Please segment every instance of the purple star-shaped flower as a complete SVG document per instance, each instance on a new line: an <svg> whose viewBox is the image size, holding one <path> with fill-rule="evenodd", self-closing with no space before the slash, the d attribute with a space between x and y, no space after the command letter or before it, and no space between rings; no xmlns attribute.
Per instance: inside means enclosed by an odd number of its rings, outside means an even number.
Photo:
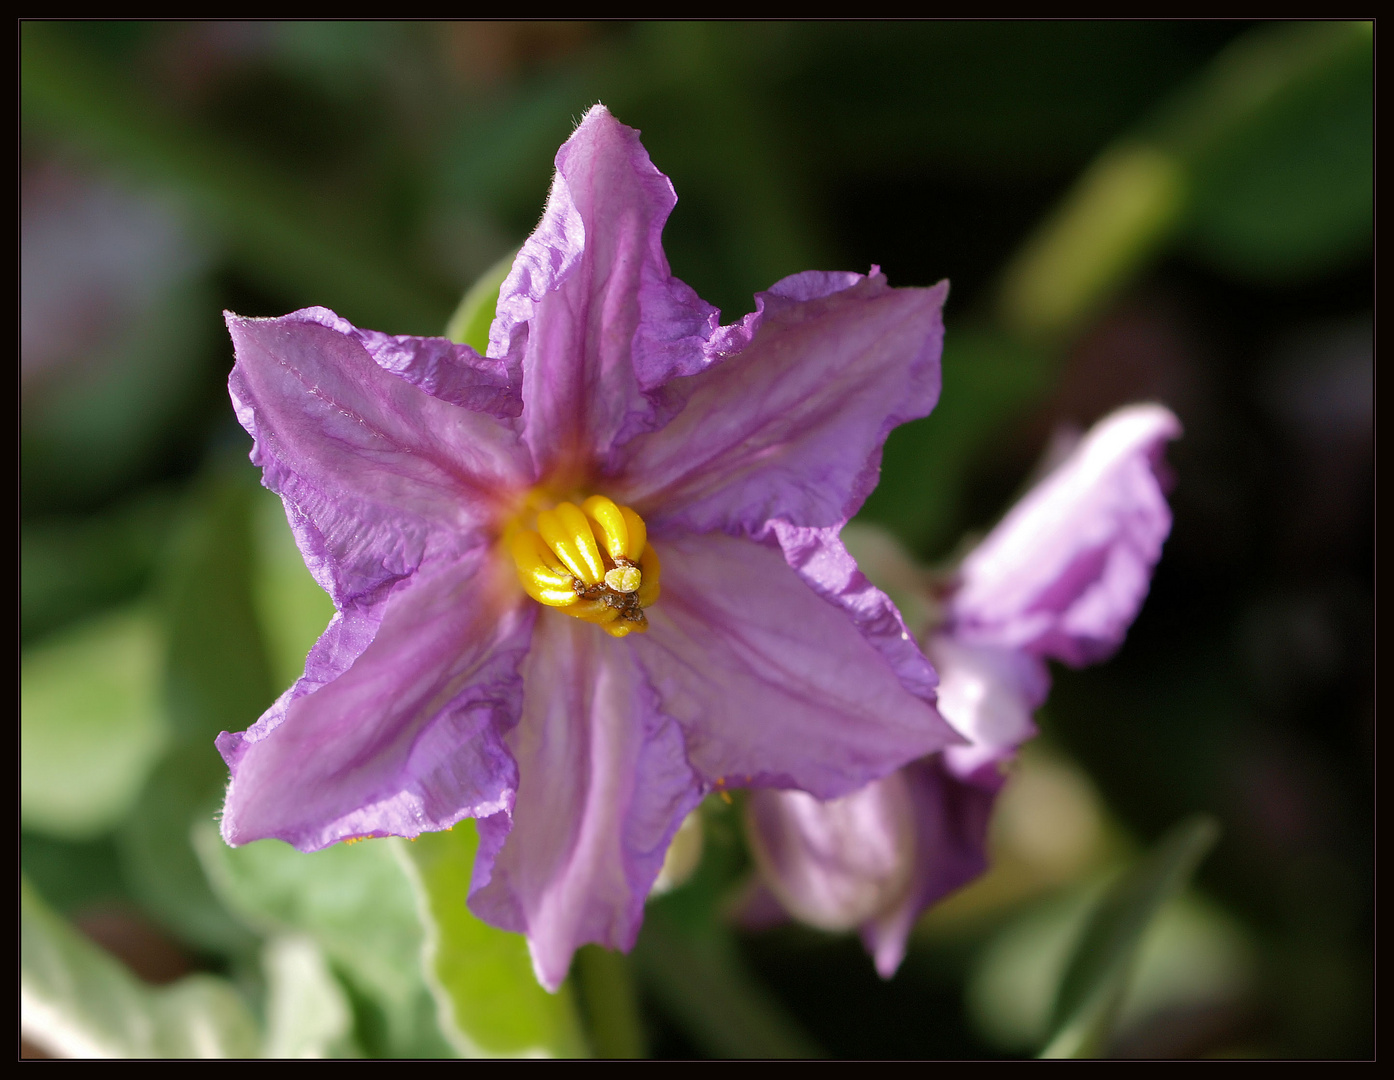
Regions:
<svg viewBox="0 0 1394 1080"><path fill-rule="evenodd" d="M882 976L892 976L903 958L907 938L921 911L985 871L988 816L1004 780L1000 767L1035 730L1031 715L1045 700L1050 682L1045 660L1051 657L1077 667L1104 659L1117 649L1143 602L1172 519L1162 488L1162 451L1181 429L1173 413L1156 404L1121 409L1098 423L1066 459L1014 506L992 532L964 559L943 603L940 625L927 629L926 651L939 672L938 704L942 714L967 739L845 797L823 802L801 792L756 792L748 802L749 834L766 882L785 909L804 921L829 929L859 928ZM913 582L918 572L905 566L891 575Z"/></svg>
<svg viewBox="0 0 1394 1080"><path fill-rule="evenodd" d="M486 357L448 341L360 331L323 308L272 319L227 318L237 357L229 388L267 486L280 494L307 564L338 609L297 682L247 731L217 740L232 773L221 828L230 845L275 836L307 852L355 836L414 835L477 817L481 840L468 903L486 921L527 935L540 982L555 989L581 943L632 947L646 898L676 828L707 791L728 786L789 786L831 799L961 739L935 712L935 674L889 600L860 574L838 535L876 482L883 439L896 424L927 414L937 401L945 287L891 290L881 274L799 273L756 297L756 311L733 326L670 273L659 238L676 197L631 130L597 105L560 150L546 212L502 287Z"/></svg>

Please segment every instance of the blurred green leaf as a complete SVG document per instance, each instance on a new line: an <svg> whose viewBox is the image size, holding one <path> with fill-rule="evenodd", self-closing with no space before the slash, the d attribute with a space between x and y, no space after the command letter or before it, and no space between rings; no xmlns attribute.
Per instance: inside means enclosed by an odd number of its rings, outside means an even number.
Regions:
<svg viewBox="0 0 1394 1080"><path fill-rule="evenodd" d="M81 46L61 25L26 22L21 28L21 102L24 122L51 130L149 181L172 186L207 223L219 231L251 277L303 302L329 305L353 322L402 332L433 333L448 309L436 286L363 242L364 226L331 218L323 209L323 197L301 187L294 177L267 169L231 146L182 120L152 96L140 92L103 59Z"/></svg>
<svg viewBox="0 0 1394 1080"><path fill-rule="evenodd" d="M547 993L537 982L524 937L497 929L475 918L465 905L478 841L473 821L465 820L446 832L422 835L414 841L395 845L415 889L417 906L426 929L424 967L435 998L441 1027L457 1050L467 1056L575 1057L584 1055L585 1043L580 1033L569 984L564 984L555 995Z"/></svg>
<svg viewBox="0 0 1394 1080"><path fill-rule="evenodd" d="M228 772L213 742L220 731L246 729L274 699L273 685L252 599L252 509L255 489L250 468L215 465L190 494L185 516L172 545L162 586L168 647L164 695L174 743L168 757L156 771L120 836L128 881L143 906L185 938L207 948L228 952L246 948L250 939L211 893L189 841L192 826L212 821L221 803Z"/></svg>
<svg viewBox="0 0 1394 1080"><path fill-rule="evenodd" d="M119 338L47 382L42 374L30 380L22 417L22 479L27 501L54 504L101 501L142 474L188 430L188 415L198 413L211 332L216 332L217 299L204 281L194 277L156 297L153 309L128 315L130 324ZM74 318L92 318L91 314L74 313Z"/></svg>
<svg viewBox="0 0 1394 1080"><path fill-rule="evenodd" d="M1000 333L968 329L946 334L943 358L943 391L932 415L893 430L884 450L880 482L859 514L859 519L880 523L895 532L918 554L940 554L961 527L961 501L969 467L991 439L1045 391L1055 370L1049 356Z"/></svg>
<svg viewBox="0 0 1394 1080"><path fill-rule="evenodd" d="M253 599L273 672L272 686L287 688L303 674L307 655L334 615L333 601L309 572L289 526L283 504L277 495L261 487L255 497L254 519L255 559Z"/></svg>
<svg viewBox="0 0 1394 1080"><path fill-rule="evenodd" d="M975 954L965 989L966 1008L977 1031L999 1050L1010 1053L1029 1053L1041 1046L1049 1030L1054 997L1076 941L1107 883L1097 877L1029 905L1013 917Z"/></svg>
<svg viewBox="0 0 1394 1080"><path fill-rule="evenodd" d="M1199 77L1177 94L1146 129L1112 145L1085 171L1057 209L1025 243L1003 273L997 311L1008 329L1027 340L1050 342L1070 337L1185 225L1193 244L1230 271L1271 281L1331 268L1370 244L1373 224L1373 41L1369 23L1314 23L1257 27L1226 48Z"/></svg>
<svg viewBox="0 0 1394 1080"><path fill-rule="evenodd" d="M92 841L80 842L62 841L40 834L25 831L20 835L20 862L22 871L36 888L57 911L64 914L96 905L106 906L131 900L122 872L119 852L114 837L110 834Z"/></svg>
<svg viewBox="0 0 1394 1080"><path fill-rule="evenodd" d="M1261 28L1234 45L1218 60L1207 81L1212 100L1190 106L1223 116L1245 105L1243 118L1222 127L1209 117L1177 122L1176 142L1193 145L1192 196L1188 226L1190 244L1225 270L1264 281L1283 281L1330 270L1371 247L1374 223L1374 88L1373 35L1370 23L1309 23Z"/></svg>
<svg viewBox="0 0 1394 1080"><path fill-rule="evenodd" d="M1122 143L1110 148L1090 166L1052 216L1039 229L1007 267L998 304L1003 323L1026 340L1054 340L1077 328L1170 237L1185 207L1186 178L1182 164L1175 156L1150 145Z"/></svg>
<svg viewBox="0 0 1394 1080"><path fill-rule="evenodd" d="M462 111L458 125L446 141L439 164L442 194L451 204L491 210L528 231L537 220L546 197L555 154L588 104L586 90L567 72L555 77L527 81L513 93Z"/></svg>
<svg viewBox="0 0 1394 1080"><path fill-rule="evenodd" d="M669 904L659 901L649 905L633 960L646 985L672 1019L692 1041L714 1058L813 1058L825 1056L799 1025L744 967L731 936L709 916L708 926L700 927L674 917Z"/></svg>
<svg viewBox="0 0 1394 1080"><path fill-rule="evenodd" d="M117 835L123 877L141 907L181 938L200 948L230 956L247 953L256 945L253 936L234 918L212 892L190 842L190 829L201 823L212 823L219 809L227 772L220 761L210 760L205 747L178 744L154 772L135 809Z"/></svg>
<svg viewBox="0 0 1394 1080"><path fill-rule="evenodd" d="M308 935L283 935L269 939L262 952L262 966L267 980L265 1057L291 1059L357 1056L352 1041L352 1010L346 995L330 969L318 945Z"/></svg>
<svg viewBox="0 0 1394 1080"><path fill-rule="evenodd" d="M733 888L749 873L750 865L745 849L741 791L729 802L711 795L699 808L703 839L701 861L686 882L648 901L642 930L628 960L649 998L655 1000L672 1023L710 1058L800 1058L824 1056L817 1044L750 970L721 914Z"/></svg>
<svg viewBox="0 0 1394 1080"><path fill-rule="evenodd" d="M1256 965L1251 941L1242 924L1217 905L1193 890L1186 890L1163 906L1141 943L1135 971L1118 1012L1114 1031L1126 1037L1130 1029L1164 1012L1240 1005L1253 991Z"/></svg>
<svg viewBox="0 0 1394 1080"><path fill-rule="evenodd" d="M71 621L133 598L148 584L162 551L172 515L172 500L165 492L153 492L100 515L25 520L21 527L21 640L25 646Z"/></svg>
<svg viewBox="0 0 1394 1080"><path fill-rule="evenodd" d="M240 731L254 722L276 695L253 598L254 540L252 516L257 490L251 468L239 462L216 464L190 495L186 516L170 554L163 586L169 648L166 670L166 695L177 739L204 748L209 759L223 766L212 741L222 730Z"/></svg>
<svg viewBox="0 0 1394 1080"><path fill-rule="evenodd" d="M811 128L809 141L839 166L863 170L915 167L996 187L1004 176L1050 179L1069 175L1151 103L1201 62L1227 28L1194 24L1095 20L1029 21L932 20L915 22L789 23L776 27L785 48L749 49L765 79L791 69L794 81L784 94L799 93L801 108L788 110L791 121Z"/></svg>
<svg viewBox="0 0 1394 1080"><path fill-rule="evenodd" d="M227 981L203 974L188 976L165 988L153 989L139 982L119 962L83 938L47 907L25 879L21 881L21 1025L23 1036L52 1053L72 1057L153 1058L172 1057L214 1058L256 1056L261 1048L256 1024L240 994Z"/></svg>
<svg viewBox="0 0 1394 1080"><path fill-rule="evenodd" d="M1218 826L1212 818L1200 816L1181 822L1160 840L1152 852L1108 890L1086 923L1058 989L1051 1024L1052 1035L1040 1056L1044 1058L1083 1058L1101 1054L1125 996L1143 939L1164 904L1179 894L1218 837Z"/></svg>
<svg viewBox="0 0 1394 1080"><path fill-rule="evenodd" d="M79 626L23 654L21 674L21 816L24 827L73 840L92 837L117 825L135 803L168 738L168 728L159 700L162 643L160 629L147 610L139 608L108 615Z"/></svg>
<svg viewBox="0 0 1394 1080"><path fill-rule="evenodd" d="M623 953L591 943L578 949L573 962L573 970L579 984L579 994L595 1056L607 1059L639 1059L647 1057L646 1042L635 982L628 957Z"/></svg>
<svg viewBox="0 0 1394 1080"><path fill-rule="evenodd" d="M203 865L220 898L252 927L267 934L298 932L310 935L368 1007L360 1010L358 1032L364 1051L371 1056L449 1056L452 1051L436 1028L434 1006L420 968L424 937L413 890L390 841L374 840L338 845L306 855L277 840L264 840L235 849L227 847L210 821L195 832L195 842Z"/></svg>
<svg viewBox="0 0 1394 1080"><path fill-rule="evenodd" d="M1097 875L1029 905L1008 920L976 954L965 990L968 1010L975 1027L999 1051L1025 1054L1042 1046L1050 1032L1054 998L1083 929L1115 874ZM1163 905L1144 934L1124 998L1120 1004L1108 1048L1109 1053L1160 1018L1196 1015L1205 1010L1242 1008L1254 990L1255 956L1244 927L1217 905L1190 888Z"/></svg>
<svg viewBox="0 0 1394 1080"><path fill-rule="evenodd" d="M516 248L501 258L480 276L465 294L447 326L445 333L452 341L469 345L482 355L487 351L490 331L502 283L510 271L517 253Z"/></svg>

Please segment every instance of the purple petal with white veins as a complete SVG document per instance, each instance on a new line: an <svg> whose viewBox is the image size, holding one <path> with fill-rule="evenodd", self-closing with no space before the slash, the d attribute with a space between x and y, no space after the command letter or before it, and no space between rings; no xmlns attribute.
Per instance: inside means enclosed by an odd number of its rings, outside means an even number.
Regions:
<svg viewBox="0 0 1394 1080"><path fill-rule="evenodd" d="M952 600L951 634L966 643L1023 649L1077 666L1101 660L1117 648L1146 596L1153 570L1172 521L1158 476L1165 443L1180 434L1180 424L1170 411L1156 404L1123 408L1097 423L1064 462L1035 486L961 564L959 587Z"/></svg>
<svg viewBox="0 0 1394 1080"><path fill-rule="evenodd" d="M706 362L704 347L718 327L718 312L672 275L661 245L661 230L676 201L671 182L653 166L635 131L617 122L603 106L595 106L556 155L556 173L542 221L522 247L502 287L488 353L523 371L525 436L541 476L602 460L616 443L662 422L648 393L676 375L690 373Z"/></svg>
<svg viewBox="0 0 1394 1080"><path fill-rule="evenodd" d="M222 817L222 836L233 845L273 836L308 852L352 836L411 835L447 828L463 817L494 815L511 807L518 771L504 741L522 708L523 687L518 668L527 649L537 606L522 601L510 571L502 571L487 546L422 571L396 588L381 606L375 631L354 612L339 615L311 656L306 675L246 733L220 735L218 746L233 773Z"/></svg>
<svg viewBox="0 0 1394 1080"><path fill-rule="evenodd" d="M983 773L970 784L946 772L939 758L915 762L900 772L912 798L916 823L914 867L910 886L900 901L862 926L862 937L882 978L890 978L900 966L910 932L922 911L972 880L987 869L986 836L992 806L1004 780L999 772Z"/></svg>
<svg viewBox="0 0 1394 1080"><path fill-rule="evenodd" d="M757 297L761 310L747 322L756 327L744 349L665 389L683 408L664 428L636 437L623 448L624 463L615 465L613 491L647 517L656 536L669 531L724 531L758 537L772 518L798 526L839 527L856 512L878 480L883 441L896 425L929 414L939 397L944 283L929 289L891 289L879 271L866 279L858 275L802 274Z"/></svg>
<svg viewBox="0 0 1394 1080"><path fill-rule="evenodd" d="M510 830L500 848L501 817L483 823L469 906L481 919L527 935L538 980L553 991L564 979L576 948L591 941L628 951L637 936L646 897L661 868L669 841L703 792L684 755L682 732L663 709L626 642L611 639L594 626L545 609L539 618L523 673L526 687L522 720L508 740L521 774Z"/></svg>
<svg viewBox="0 0 1394 1080"><path fill-rule="evenodd" d="M508 496L532 482L530 457L508 421L436 398L382 366L356 334L327 323L333 315L321 309L274 319L249 319L226 315L238 359L228 382L239 420L254 438L252 461L264 467L264 484L281 495L309 570L341 607L409 574L429 558L454 558L480 542L481 528L494 522ZM485 398L500 393L495 381L484 372L479 383ZM449 379L459 392L469 365L455 365ZM377 358L385 358L389 350L377 341Z"/></svg>
<svg viewBox="0 0 1394 1080"><path fill-rule="evenodd" d="M1043 660L1019 650L965 644L941 632L929 640L925 649L939 676L937 704L941 715L969 741L969 745L949 747L943 752L946 769L964 780L1013 756L1020 745L1036 733L1032 713L1045 701L1051 681Z"/></svg>
<svg viewBox="0 0 1394 1080"><path fill-rule="evenodd" d="M663 702L684 730L689 759L706 782L743 786L798 787L824 799L846 794L918 757L962 741L926 701L908 688L901 673L836 599L821 596L787 564L779 549L718 534L670 538L654 545L663 562L662 596L647 612L651 631L627 638Z"/></svg>

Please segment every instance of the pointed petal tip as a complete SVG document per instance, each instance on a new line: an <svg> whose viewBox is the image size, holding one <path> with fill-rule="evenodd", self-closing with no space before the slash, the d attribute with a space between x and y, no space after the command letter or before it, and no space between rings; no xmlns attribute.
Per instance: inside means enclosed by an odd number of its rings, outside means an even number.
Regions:
<svg viewBox="0 0 1394 1080"><path fill-rule="evenodd" d="M1153 439L1175 439L1183 434L1183 425L1174 412L1165 405L1157 402L1143 402L1118 408L1098 422L1087 437L1093 439L1100 439L1112 436L1130 442L1143 442Z"/></svg>
<svg viewBox="0 0 1394 1080"><path fill-rule="evenodd" d="M892 937L875 950L874 957L874 966L880 978L889 981L896 975L905 955L905 941L897 937Z"/></svg>
<svg viewBox="0 0 1394 1080"><path fill-rule="evenodd" d="M569 972L572 956L568 955L563 964L558 964L555 958L546 958L540 955L540 950L534 941L529 939L529 947L535 976L539 984L549 993L553 994L557 993Z"/></svg>

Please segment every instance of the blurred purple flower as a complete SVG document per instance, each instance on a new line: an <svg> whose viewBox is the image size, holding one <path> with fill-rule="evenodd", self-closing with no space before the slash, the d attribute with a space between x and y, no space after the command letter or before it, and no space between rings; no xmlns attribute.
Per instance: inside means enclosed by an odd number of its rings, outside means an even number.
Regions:
<svg viewBox="0 0 1394 1080"><path fill-rule="evenodd" d="M420 834L475 816L481 839L468 903L483 920L527 935L540 982L555 989L581 943L632 947L646 897L682 818L714 787L773 785L835 798L960 739L934 711L935 675L891 602L859 573L838 535L876 482L882 443L893 426L929 412L938 397L944 287L892 290L879 272L796 274L756 297L756 311L731 327L670 272L659 237L676 198L632 131L597 105L559 152L546 213L503 283L486 357L447 341L360 331L323 308L274 319L227 318L237 357L229 388L267 486L280 494L307 564L338 608L299 680L249 730L217 740L232 773L221 828L230 845L275 836L307 851L353 837Z"/></svg>
<svg viewBox="0 0 1394 1080"><path fill-rule="evenodd" d="M1143 602L1172 518L1162 490L1165 443L1181 433L1173 413L1156 404L1121 409L1098 423L1063 462L1027 493L962 563L942 604L938 625L927 628L926 651L939 673L938 702L941 714L968 740L841 798L823 803L803 792L754 791L747 802L749 830L764 881L792 916L829 930L858 927L881 975L892 976L903 958L907 937L921 911L986 870L986 830L993 802L1004 781L1002 766L1035 731L1031 716L1049 692L1048 657L1077 667L1102 660L1116 650Z"/></svg>

